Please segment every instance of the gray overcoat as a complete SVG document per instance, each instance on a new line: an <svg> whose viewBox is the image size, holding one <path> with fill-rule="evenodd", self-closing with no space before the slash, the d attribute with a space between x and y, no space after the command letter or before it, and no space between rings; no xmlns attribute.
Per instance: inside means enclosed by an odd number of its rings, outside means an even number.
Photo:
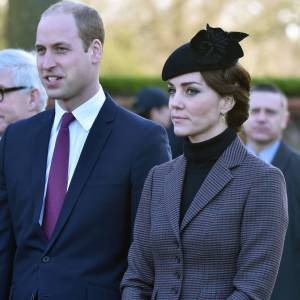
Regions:
<svg viewBox="0 0 300 300"><path fill-rule="evenodd" d="M284 178L280 170L265 163L248 153L237 137L219 158L207 176L186 213L181 224L179 224L180 203L186 165L185 157L181 156L174 160L155 167L150 172L146 180L136 219L133 242L130 249L128 261L128 269L123 278L122 285L122 300L131 300L153 299L160 300L208 300L215 299L246 300L250 299L261 300L269 299L275 282L280 262L288 219L286 189Z"/></svg>

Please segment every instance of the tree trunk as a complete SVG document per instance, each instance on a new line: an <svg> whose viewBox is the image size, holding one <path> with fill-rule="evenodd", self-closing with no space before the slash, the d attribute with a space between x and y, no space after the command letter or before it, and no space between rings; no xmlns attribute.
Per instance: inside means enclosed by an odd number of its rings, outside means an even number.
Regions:
<svg viewBox="0 0 300 300"><path fill-rule="evenodd" d="M59 1L57 0L8 0L8 14L6 20L5 33L7 42L7 46L11 48L22 48L28 50L34 49L35 40L36 36L36 28L40 18L41 13L48 7L53 4Z"/></svg>

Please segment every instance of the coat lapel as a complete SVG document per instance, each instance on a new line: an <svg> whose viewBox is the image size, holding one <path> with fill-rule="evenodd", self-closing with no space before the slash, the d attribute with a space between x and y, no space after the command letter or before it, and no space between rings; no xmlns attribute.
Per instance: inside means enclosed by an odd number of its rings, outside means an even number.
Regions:
<svg viewBox="0 0 300 300"><path fill-rule="evenodd" d="M50 137L54 116L54 110L49 110L51 111L44 112L44 118L41 119L40 125L35 128L34 138L32 139L31 143L33 143L32 147L34 154L34 162L32 165L32 171L31 178L32 182L31 186L36 187L32 189L32 198L35 202L34 215L34 223L39 226L39 220L44 196L45 182L47 163L48 150Z"/></svg>
<svg viewBox="0 0 300 300"><path fill-rule="evenodd" d="M97 117L90 131L84 146L72 179L58 220L51 239L46 250L47 251L53 244L62 229L73 209L85 184L88 179L89 175L98 159L99 156L111 132L114 118L117 111L117 106L109 96L107 96L106 100Z"/></svg>
<svg viewBox="0 0 300 300"><path fill-rule="evenodd" d="M183 184L186 166L186 160L184 156L180 156L180 157L176 159L173 170L166 176L165 182L166 182L164 190L164 200L169 219L172 227L173 231L179 241L179 227L180 207Z"/></svg>
<svg viewBox="0 0 300 300"><path fill-rule="evenodd" d="M290 159L289 150L287 146L282 142L281 142L279 147L276 153L274 158L271 163L272 163L272 165L278 168L283 171L285 171L288 165L289 159Z"/></svg>
<svg viewBox="0 0 300 300"><path fill-rule="evenodd" d="M240 165L245 156L247 152L243 146L237 137L229 146L220 157L214 165L201 186L186 213L184 217L180 227L181 232L191 221L218 193L232 180L233 176L231 172L232 168Z"/></svg>

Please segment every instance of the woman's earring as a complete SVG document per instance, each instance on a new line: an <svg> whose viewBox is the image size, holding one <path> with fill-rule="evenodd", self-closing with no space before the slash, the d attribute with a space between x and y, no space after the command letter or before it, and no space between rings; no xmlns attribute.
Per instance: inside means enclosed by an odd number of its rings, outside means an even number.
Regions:
<svg viewBox="0 0 300 300"><path fill-rule="evenodd" d="M226 122L225 113L224 112L220 112L220 116L221 120L225 123Z"/></svg>

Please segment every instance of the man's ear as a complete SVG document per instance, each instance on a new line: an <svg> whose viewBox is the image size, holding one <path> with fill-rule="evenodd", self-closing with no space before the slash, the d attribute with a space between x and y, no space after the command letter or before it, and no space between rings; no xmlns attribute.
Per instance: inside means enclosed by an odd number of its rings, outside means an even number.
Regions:
<svg viewBox="0 0 300 300"><path fill-rule="evenodd" d="M281 129L283 130L286 129L288 124L290 115L288 111L286 110L284 113L284 115L282 119L281 125Z"/></svg>
<svg viewBox="0 0 300 300"><path fill-rule="evenodd" d="M39 111L40 101L40 93L38 89L36 88L32 88L29 95L29 101L28 105L29 109L27 109L31 112L35 111Z"/></svg>
<svg viewBox="0 0 300 300"><path fill-rule="evenodd" d="M91 43L91 44L88 51L89 51L91 60L92 64L99 63L102 57L103 53L103 47L101 41L97 39L94 39Z"/></svg>
<svg viewBox="0 0 300 300"><path fill-rule="evenodd" d="M233 96L225 96L221 98L220 103L220 111L224 116L227 113L233 108L235 104L235 100L234 100Z"/></svg>

